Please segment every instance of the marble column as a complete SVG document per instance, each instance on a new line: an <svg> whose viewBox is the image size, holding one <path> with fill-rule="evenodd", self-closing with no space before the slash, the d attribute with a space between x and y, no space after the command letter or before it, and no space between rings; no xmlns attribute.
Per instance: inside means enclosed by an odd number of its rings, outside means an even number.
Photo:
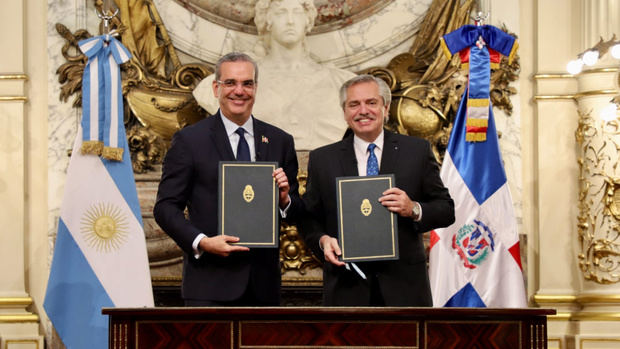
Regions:
<svg viewBox="0 0 620 349"><path fill-rule="evenodd" d="M0 202L4 203L0 212L0 223L2 239L0 246L0 265L2 265L2 282L0 282L0 348L41 348L44 343L38 332L39 317L26 309L34 302L26 291L25 274L25 184L24 180L25 170L25 104L28 100L25 87L28 78L25 69L25 41L26 17L25 13L26 1L20 0L3 3L0 19L0 45L5 50L0 67Z"/></svg>

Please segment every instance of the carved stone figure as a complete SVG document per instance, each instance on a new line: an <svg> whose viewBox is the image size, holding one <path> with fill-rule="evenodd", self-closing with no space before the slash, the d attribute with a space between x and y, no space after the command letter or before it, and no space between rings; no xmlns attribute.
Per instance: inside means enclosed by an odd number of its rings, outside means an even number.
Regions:
<svg viewBox="0 0 620 349"><path fill-rule="evenodd" d="M320 146L334 142L342 137L346 128L339 102L338 92L342 83L355 75L348 71L319 64L311 59L305 44L306 34L312 29L317 12L312 0L258 0L255 7L255 21L265 55L258 62L259 69L258 84L254 114L260 119L286 130L294 136L297 150L310 150ZM217 112L217 101L214 97L211 86L214 76L210 75L197 86L193 93L199 104L211 114Z"/></svg>

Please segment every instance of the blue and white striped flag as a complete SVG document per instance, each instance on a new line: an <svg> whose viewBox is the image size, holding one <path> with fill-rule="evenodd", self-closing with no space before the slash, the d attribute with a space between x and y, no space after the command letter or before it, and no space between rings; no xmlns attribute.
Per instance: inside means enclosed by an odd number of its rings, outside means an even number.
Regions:
<svg viewBox="0 0 620 349"><path fill-rule="evenodd" d="M123 158L123 145L126 141L123 120L123 110L121 80L119 65L131 59L131 54L120 42L109 35L102 35L80 41L79 46L82 52L87 56L88 60L84 71L82 85L82 99L83 115L81 124L83 131L83 143L81 147L82 153L100 155L107 159L119 161Z"/></svg>
<svg viewBox="0 0 620 349"><path fill-rule="evenodd" d="M526 307L526 299L520 259L518 230L513 206L499 149L494 119L490 106L486 142L466 142L466 119L467 91L465 91L459 108L441 170L441 177L455 203L455 223L448 227L431 232L430 269L430 277L434 307Z"/></svg>
<svg viewBox="0 0 620 349"><path fill-rule="evenodd" d="M122 147L122 161L114 161L79 152L83 144L82 129L80 125L69 164L54 253L45 299L44 307L57 332L67 348L108 348L108 318L101 314L101 307L153 307L153 299L144 231L142 225L141 215L127 142L119 142ZM123 140L125 139L122 121L119 126L123 129ZM105 100L112 100L107 95Z"/></svg>

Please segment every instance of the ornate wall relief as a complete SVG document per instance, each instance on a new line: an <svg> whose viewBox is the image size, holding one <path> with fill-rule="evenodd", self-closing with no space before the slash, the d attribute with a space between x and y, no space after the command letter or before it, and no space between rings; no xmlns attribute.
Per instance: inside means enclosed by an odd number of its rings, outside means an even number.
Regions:
<svg viewBox="0 0 620 349"><path fill-rule="evenodd" d="M620 157L620 123L618 118L608 121L602 120L592 117L592 112L580 110L579 126L575 134L576 140L580 148L579 164L580 168L579 184L580 188L578 226L580 249L578 257L580 267L586 280L591 280L601 284L608 284L620 282L620 172L618 161Z"/></svg>
<svg viewBox="0 0 620 349"><path fill-rule="evenodd" d="M190 11L207 20L227 28L252 34L258 33L254 24L254 8L256 0L235 1L223 0L174 0ZM315 5L318 11L318 15L312 33L323 33L344 27L373 15L394 0L314 0Z"/></svg>

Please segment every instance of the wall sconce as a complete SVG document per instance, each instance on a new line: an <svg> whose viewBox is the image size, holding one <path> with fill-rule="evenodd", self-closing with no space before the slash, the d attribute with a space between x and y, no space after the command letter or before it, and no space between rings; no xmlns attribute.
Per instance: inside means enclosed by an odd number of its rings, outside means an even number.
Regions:
<svg viewBox="0 0 620 349"><path fill-rule="evenodd" d="M582 53L578 54L577 59L573 60L568 63L566 68L569 73L573 75L579 74L582 70L584 65L589 66L593 66L597 62L599 58L610 52L611 56L616 59L620 59L620 42L617 38L615 33L610 40L606 41L601 38L599 42L593 47L588 49ZM611 100L609 104L601 110L600 115L601 118L606 121L611 121L618 117L618 109L620 109L620 93ZM618 83L620 86L620 73L618 73L619 77Z"/></svg>
<svg viewBox="0 0 620 349"><path fill-rule="evenodd" d="M584 65L590 66L595 65L599 58L605 55L609 50L614 58L620 59L620 43L615 34L609 41L605 41L601 38L599 42L593 47L579 54L578 55L576 60L570 61L567 65L567 70L570 74L575 75L580 73Z"/></svg>

